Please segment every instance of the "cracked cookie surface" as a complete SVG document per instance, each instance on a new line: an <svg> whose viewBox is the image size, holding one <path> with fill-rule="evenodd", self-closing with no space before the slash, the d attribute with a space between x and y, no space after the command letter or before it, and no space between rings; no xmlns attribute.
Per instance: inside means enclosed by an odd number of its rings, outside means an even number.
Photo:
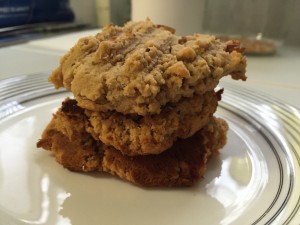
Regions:
<svg viewBox="0 0 300 225"><path fill-rule="evenodd" d="M213 36L197 34L181 37L174 34L172 29L168 27L154 24L149 20L138 22L129 22L123 27L108 25L97 35L83 38L61 59L59 67L52 73L49 79L58 88L63 87L72 91L80 107L94 111L106 111L113 110L125 114L136 114L140 115L159 114L164 106L169 103L176 103L182 98L190 98L196 95L202 95L206 92L214 89L222 77L230 74L233 79L245 80L246 59L240 52L239 45L230 41L222 42Z"/></svg>

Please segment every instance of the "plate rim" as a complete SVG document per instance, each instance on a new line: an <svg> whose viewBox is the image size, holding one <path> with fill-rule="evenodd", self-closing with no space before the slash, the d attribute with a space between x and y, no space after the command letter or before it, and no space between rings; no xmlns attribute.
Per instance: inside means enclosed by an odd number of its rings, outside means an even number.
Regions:
<svg viewBox="0 0 300 225"><path fill-rule="evenodd" d="M282 122L285 122L284 119L290 119L290 114L295 114L299 115L296 119L298 124L300 125L300 111L299 109L283 102L271 96L252 90L249 88L241 88L238 86L225 81L219 84L219 88L224 88L225 91L222 97L222 101L219 103L219 107L222 107L246 121L250 123L254 121L264 128L264 132L260 131L260 134L264 136L267 133L278 143L286 156L288 160L289 169L292 171L294 170L292 166L296 166L298 171L300 167L300 145L295 136L293 140L285 140L278 139L278 134L264 124L257 117L258 113L256 112L248 113L249 107L244 101L242 107L240 105L230 104L226 98L228 96L239 96L240 99L244 99L241 96L245 97L246 101L257 101L277 106L278 113L280 113L283 118ZM14 87L15 93L13 93L8 89L3 90L0 96L0 125L2 120L24 109L22 107L18 108L17 106L44 97L69 92L63 89L59 90L55 90L51 84L47 82L48 72L31 74L4 79L0 81L0 87ZM273 223L284 210L292 196L296 183L294 173L289 173L292 177L288 195L283 204L277 211L268 221L267 223ZM289 224L296 216L300 214L300 197L297 195L298 199L294 207L290 213L285 219L283 224ZM284 132L288 132L290 128L295 133L300 134L297 130L295 130L292 124L287 123ZM253 224L259 223L264 217L264 215L270 211L272 207L270 206ZM294 149L293 145L289 142L297 140L295 148ZM289 154L293 154L296 159L294 162ZM30 85L24 87L24 82L28 82ZM8 104L13 102L15 103L10 106ZM10 110L12 106L14 109ZM238 110L241 113L237 113ZM41 89L41 84L43 85Z"/></svg>

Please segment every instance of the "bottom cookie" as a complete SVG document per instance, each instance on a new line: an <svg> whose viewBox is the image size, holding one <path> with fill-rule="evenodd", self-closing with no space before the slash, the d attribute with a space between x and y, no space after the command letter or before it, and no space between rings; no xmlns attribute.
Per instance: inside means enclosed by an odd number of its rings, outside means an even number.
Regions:
<svg viewBox="0 0 300 225"><path fill-rule="evenodd" d="M203 178L206 168L207 162L210 157L218 154L220 149L226 144L226 137L228 126L226 122L222 119L213 117L203 128L191 137L186 139L178 139L171 148L158 155L134 156L123 155L121 152L94 139L86 130L89 123L83 109L79 108L75 100L68 99L63 102L62 106L55 114L43 133L41 139L37 142L37 147L52 151L57 161L66 168L75 171L104 171L141 186L190 186Z"/></svg>

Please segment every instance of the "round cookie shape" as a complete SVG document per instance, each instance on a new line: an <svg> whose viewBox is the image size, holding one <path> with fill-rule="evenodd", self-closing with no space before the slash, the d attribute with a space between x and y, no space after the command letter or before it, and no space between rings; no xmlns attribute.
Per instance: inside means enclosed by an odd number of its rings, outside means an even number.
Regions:
<svg viewBox="0 0 300 225"><path fill-rule="evenodd" d="M105 112L114 110L123 114L135 114L142 115L159 114L164 106L169 103L175 103L184 98L190 98L196 95L202 95L206 92L214 90L222 76L231 75L233 79L245 80L246 59L240 52L239 44L231 41L223 42L213 36L197 34L181 37L174 34L174 29L166 26L158 25L148 19L140 22L129 22L123 27L108 25L97 35L83 38L61 59L59 67L49 76L49 81L55 84L56 88L64 87L72 91L80 107L88 110Z"/></svg>

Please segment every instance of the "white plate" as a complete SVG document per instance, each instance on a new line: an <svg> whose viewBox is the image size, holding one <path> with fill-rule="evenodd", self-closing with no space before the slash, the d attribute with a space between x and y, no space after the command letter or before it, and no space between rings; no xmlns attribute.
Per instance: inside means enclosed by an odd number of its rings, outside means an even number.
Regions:
<svg viewBox="0 0 300 225"><path fill-rule="evenodd" d="M300 111L273 99L246 91L226 83L221 83L225 90L217 115L226 119L230 126L228 143L221 152L220 156L210 160L205 178L199 184L189 188L141 188L107 174L95 173L79 173L71 172L59 165L48 152L36 148L36 143L45 127L64 98L70 94L66 92L53 90L52 85L47 83L47 73L12 78L0 82L0 224L52 224L92 225L97 224L113 225L124 224L152 225L157 224L264 224L299 224L300 218L300 156Z"/></svg>

